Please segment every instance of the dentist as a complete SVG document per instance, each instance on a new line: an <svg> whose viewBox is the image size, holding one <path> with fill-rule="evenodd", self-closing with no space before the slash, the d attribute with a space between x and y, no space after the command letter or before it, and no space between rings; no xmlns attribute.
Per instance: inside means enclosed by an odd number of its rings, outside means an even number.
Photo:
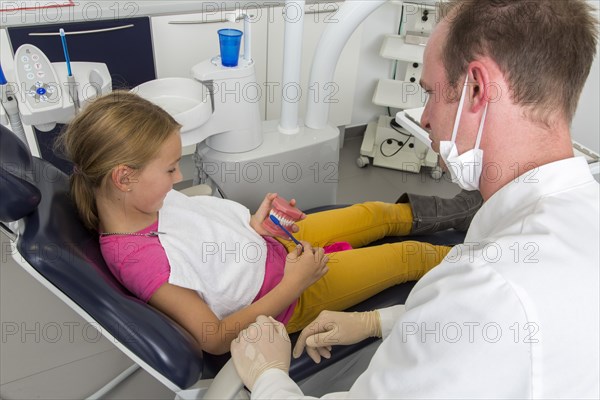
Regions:
<svg viewBox="0 0 600 400"><path fill-rule="evenodd" d="M324 312L302 332L292 355L296 357L305 349L315 361L330 354L333 345L354 343L371 335L385 338L365 371L347 392L328 394L326 398L599 398L600 277L599 273L600 211L599 185L593 178L584 158L574 158L569 126L596 52L598 24L590 5L585 0L454 0L441 5L441 19L426 47L421 85L430 95L420 124L430 131L433 148L438 151L453 180L465 190L479 190L485 202L473 219L463 245L456 246L443 261L416 284L404 306L356 314ZM298 386L289 378L290 344L284 329L265 316L249 327L232 344L231 350L236 368L255 399L296 399L304 396Z"/></svg>

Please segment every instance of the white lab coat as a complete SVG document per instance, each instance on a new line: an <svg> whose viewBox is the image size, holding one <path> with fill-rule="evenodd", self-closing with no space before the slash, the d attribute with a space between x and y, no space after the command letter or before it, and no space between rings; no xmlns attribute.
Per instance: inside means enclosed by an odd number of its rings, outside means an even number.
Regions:
<svg viewBox="0 0 600 400"><path fill-rule="evenodd" d="M500 190L486 202L475 216L463 245L456 246L441 263L418 282L407 299L406 306L384 310L382 328L386 336L367 369L357 380L349 392L333 393L325 397L363 399L386 398L600 398L599 318L600 314L599 238L600 204L599 188L583 158L573 158L545 165L520 177ZM288 399L303 397L299 387L281 371L269 370L257 380L251 398ZM395 313L396 323L390 326Z"/></svg>

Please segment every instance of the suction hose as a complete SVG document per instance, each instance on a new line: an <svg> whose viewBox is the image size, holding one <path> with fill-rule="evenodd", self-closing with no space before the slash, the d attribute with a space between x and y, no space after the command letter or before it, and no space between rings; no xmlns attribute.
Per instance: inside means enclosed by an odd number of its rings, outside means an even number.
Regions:
<svg viewBox="0 0 600 400"><path fill-rule="evenodd" d="M20 138L29 150L29 147L23 127L20 116L17 101L13 94L8 92L8 87L6 78L0 64L0 100L1 106L5 109L13 132Z"/></svg>

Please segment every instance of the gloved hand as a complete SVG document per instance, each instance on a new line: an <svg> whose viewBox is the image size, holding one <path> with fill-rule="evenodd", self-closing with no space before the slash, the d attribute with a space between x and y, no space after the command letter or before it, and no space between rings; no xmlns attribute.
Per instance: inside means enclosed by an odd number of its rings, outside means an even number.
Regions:
<svg viewBox="0 0 600 400"><path fill-rule="evenodd" d="M332 345L347 345L357 343L369 337L381 337L381 323L380 316L378 311L347 313L345 312L322 311L316 319L302 331L294 348L293 354L294 358L299 358L305 347L308 355L312 358L315 363L320 363L322 357L329 359L331 354Z"/></svg>
<svg viewBox="0 0 600 400"><path fill-rule="evenodd" d="M291 358L291 343L284 325L270 317L262 315L256 318L256 322L250 325L245 329L241 331L237 338L231 343L231 354L237 371L245 386L252 390L254 384L260 375L267 370L273 368L278 368L288 374Z"/></svg>

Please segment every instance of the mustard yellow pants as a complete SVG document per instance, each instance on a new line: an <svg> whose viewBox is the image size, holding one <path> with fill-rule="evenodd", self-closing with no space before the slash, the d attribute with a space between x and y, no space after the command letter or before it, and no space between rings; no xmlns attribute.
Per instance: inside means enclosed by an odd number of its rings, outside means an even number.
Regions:
<svg viewBox="0 0 600 400"><path fill-rule="evenodd" d="M410 232L412 224L412 212L409 204L392 204L380 202L368 202L344 208L326 211L309 215L304 220L297 223L300 229L294 237L308 242L317 248L341 241L349 242L354 249L329 254L328 273L304 291L286 328L291 333L302 329L315 319L322 310L344 310L390 287L404 282L417 280L433 267L439 264L449 251L451 247L434 245L415 241L409 241L362 248L370 243L387 236L403 236ZM280 240L290 252L296 245L290 241Z"/></svg>

